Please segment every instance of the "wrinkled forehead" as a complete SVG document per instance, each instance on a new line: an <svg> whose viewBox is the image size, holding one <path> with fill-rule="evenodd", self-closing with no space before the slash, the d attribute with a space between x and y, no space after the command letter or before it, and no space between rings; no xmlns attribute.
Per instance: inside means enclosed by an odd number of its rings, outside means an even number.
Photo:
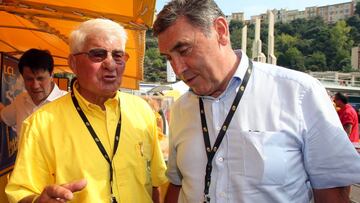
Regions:
<svg viewBox="0 0 360 203"><path fill-rule="evenodd" d="M83 50L96 47L109 48L116 48L122 50L126 49L125 48L125 44L119 36L111 35L107 35L99 33L94 34L90 35L89 35L85 38L83 46Z"/></svg>
<svg viewBox="0 0 360 203"><path fill-rule="evenodd" d="M158 35L158 40L159 50L162 52L169 52L175 47L179 44L182 44L192 42L197 33L201 33L200 29L195 27L191 24L187 22L188 21L183 18L178 18L180 19L177 19L175 23L174 23Z"/></svg>

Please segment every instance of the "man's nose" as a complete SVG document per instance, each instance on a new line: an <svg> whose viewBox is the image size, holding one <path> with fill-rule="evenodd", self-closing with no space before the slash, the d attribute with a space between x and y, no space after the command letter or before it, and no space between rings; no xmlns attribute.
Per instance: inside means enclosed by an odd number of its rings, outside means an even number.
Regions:
<svg viewBox="0 0 360 203"><path fill-rule="evenodd" d="M102 63L102 67L109 69L114 69L116 64L116 63L111 54L111 53L108 52L107 56Z"/></svg>
<svg viewBox="0 0 360 203"><path fill-rule="evenodd" d="M33 89L39 88L40 86L40 81L39 81L35 79L33 80L31 85Z"/></svg>
<svg viewBox="0 0 360 203"><path fill-rule="evenodd" d="M181 75L187 68L185 67L187 67L184 60L180 57L173 57L171 62L170 63L176 75Z"/></svg>

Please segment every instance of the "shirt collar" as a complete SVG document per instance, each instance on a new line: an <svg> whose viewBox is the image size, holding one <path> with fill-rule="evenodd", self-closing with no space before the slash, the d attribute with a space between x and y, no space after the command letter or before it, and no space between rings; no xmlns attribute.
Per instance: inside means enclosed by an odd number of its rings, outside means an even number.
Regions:
<svg viewBox="0 0 360 203"><path fill-rule="evenodd" d="M227 96L232 90L236 91L236 90L240 84L245 75L247 68L249 65L249 60L246 54L241 50L234 50L235 54L240 58L240 62L238 66L227 87L225 90L217 99L220 99ZM214 99L214 97L208 96L199 96L205 99ZM194 94L196 93L191 92Z"/></svg>
<svg viewBox="0 0 360 203"><path fill-rule="evenodd" d="M240 57L240 62L237 69L234 74L232 78L232 81L234 78L238 78L241 81L245 75L247 69L249 65L249 59L247 55L241 50L235 50L235 54L239 57Z"/></svg>
<svg viewBox="0 0 360 203"><path fill-rule="evenodd" d="M81 108L85 108L85 109L90 111L96 109L102 110L101 109L98 105L92 103L87 100L78 92L77 88L78 84L76 80L74 84L73 83L74 89L73 87L74 94L78 101ZM106 106L110 105L111 107L116 109L116 106L120 106L118 105L120 102L120 91L116 91L116 95L112 98L110 98L105 102L105 106Z"/></svg>
<svg viewBox="0 0 360 203"><path fill-rule="evenodd" d="M30 95L28 94L30 93L27 93L25 98L28 103L30 102L31 103L35 106L40 106L44 105L44 104L54 100L55 99L59 97L59 92L61 91L58 86L54 82L54 86L52 90L46 99L42 101L39 105L35 105L35 104Z"/></svg>
<svg viewBox="0 0 360 203"><path fill-rule="evenodd" d="M57 98L58 98L59 95L57 94L61 91L55 82L54 85L54 86L51 92L47 98L46 97L45 101L51 101Z"/></svg>

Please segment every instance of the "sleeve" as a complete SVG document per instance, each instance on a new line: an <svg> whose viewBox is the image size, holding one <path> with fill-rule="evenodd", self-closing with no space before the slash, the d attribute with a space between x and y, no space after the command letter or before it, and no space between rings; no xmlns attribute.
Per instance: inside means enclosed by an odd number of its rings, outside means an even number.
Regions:
<svg viewBox="0 0 360 203"><path fill-rule="evenodd" d="M348 124L353 124L355 120L354 116L357 116L353 114L352 113L350 109L347 109L344 113L344 115L342 117L342 123L343 125ZM350 108L352 108L351 106Z"/></svg>
<svg viewBox="0 0 360 203"><path fill-rule="evenodd" d="M5 106L2 110L0 114L1 116L2 121L7 125L10 126L15 126L16 124L16 104L14 104L18 101L14 100L10 105Z"/></svg>
<svg viewBox="0 0 360 203"><path fill-rule="evenodd" d="M6 185L5 191L8 197L9 202L12 203L18 202L25 197L31 195L36 194L40 194L45 186L53 183L54 177L49 173L48 164L43 152L42 147L49 145L40 140L37 132L36 127L32 127L26 119L21 131L21 136L18 153L16 160L14 169L10 177L9 183Z"/></svg>
<svg viewBox="0 0 360 203"><path fill-rule="evenodd" d="M169 155L168 159L166 175L171 183L175 185L182 185L182 177L177 165L176 158L177 157L176 148L174 144L174 133L173 135L174 129L174 125L171 124L176 123L175 119L176 118L171 115L180 115L175 113L174 114L176 103L171 110L170 118L169 133Z"/></svg>
<svg viewBox="0 0 360 203"><path fill-rule="evenodd" d="M302 135L304 140L303 152L305 167L309 176L312 187L318 189L346 186L356 183L360 183L360 158L343 129L338 116L323 86L316 80L310 88L304 91L301 100L302 122L304 126Z"/></svg>
<svg viewBox="0 0 360 203"><path fill-rule="evenodd" d="M152 114L153 121L151 125L152 136L153 140L153 151L151 163L151 172L152 184L155 188L167 182L167 179L165 175L166 167L166 165L164 161L158 138L158 129L155 116L151 110L150 109L149 114Z"/></svg>

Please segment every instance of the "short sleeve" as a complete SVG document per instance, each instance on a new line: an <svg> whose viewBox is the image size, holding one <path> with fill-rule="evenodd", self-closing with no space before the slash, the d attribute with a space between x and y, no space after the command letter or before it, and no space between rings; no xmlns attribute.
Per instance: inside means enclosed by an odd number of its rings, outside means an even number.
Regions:
<svg viewBox="0 0 360 203"><path fill-rule="evenodd" d="M303 117L304 129L303 133L304 145L303 149L304 153L304 157L305 167L309 176L312 187L317 189L347 186L356 183L360 183L360 157L349 140L341 124L338 116L325 90L319 82L317 81L308 89L304 91L301 100L301 109Z"/></svg>
<svg viewBox="0 0 360 203"><path fill-rule="evenodd" d="M342 116L341 120L343 125L348 124L353 124L355 120L354 116L356 116L355 114L351 114L353 113L349 110L351 109L347 109ZM351 106L350 108L352 108Z"/></svg>

